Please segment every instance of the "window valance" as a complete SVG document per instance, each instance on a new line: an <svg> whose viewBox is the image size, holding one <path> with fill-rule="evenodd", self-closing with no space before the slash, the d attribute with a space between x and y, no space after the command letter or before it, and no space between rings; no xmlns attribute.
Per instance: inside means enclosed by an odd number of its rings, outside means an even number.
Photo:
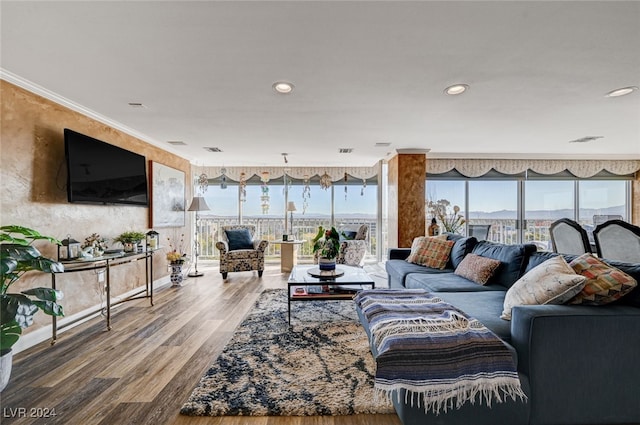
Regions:
<svg viewBox="0 0 640 425"><path fill-rule="evenodd" d="M454 170L467 177L480 177L493 170L506 174L518 174L529 170L541 174L556 174L567 170L578 178L590 178L603 171L618 175L628 175L640 170L640 160L502 160L480 159L427 159L427 174L441 174Z"/></svg>
<svg viewBox="0 0 640 425"><path fill-rule="evenodd" d="M194 165L192 168L192 174L196 177L203 173L207 175L209 179L221 177L223 174L228 178L235 181L247 180L255 176L268 179L274 179L282 177L285 173L290 177L302 180L327 175L332 182L342 181L346 172L350 176L360 179L368 179L374 177L378 174L379 166L367 167L199 167Z"/></svg>

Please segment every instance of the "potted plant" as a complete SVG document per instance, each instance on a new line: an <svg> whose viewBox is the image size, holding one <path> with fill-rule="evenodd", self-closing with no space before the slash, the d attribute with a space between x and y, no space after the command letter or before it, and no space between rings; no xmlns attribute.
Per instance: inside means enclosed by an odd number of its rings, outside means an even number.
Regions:
<svg viewBox="0 0 640 425"><path fill-rule="evenodd" d="M21 226L10 225L0 227L0 266L1 276L0 299L0 392L7 385L11 371L12 353L11 348L18 341L23 329L33 324L33 316L39 309L48 315L63 316L63 307L56 302L64 297L62 292L51 288L39 287L26 290L19 293L10 293L9 288L26 273L33 270L49 273L64 272L63 264L45 257L31 244L37 240L45 240L59 245L60 241L54 238L42 235L37 231Z"/></svg>
<svg viewBox="0 0 640 425"><path fill-rule="evenodd" d="M142 232L134 231L127 231L114 238L114 242L120 242L123 246L125 252L137 252L137 244L144 239L146 239L146 234Z"/></svg>
<svg viewBox="0 0 640 425"><path fill-rule="evenodd" d="M330 229L324 229L320 225L318 232L312 241L313 243L313 250L318 256L318 263L321 271L328 270L335 270L336 264L336 257L338 256L340 249L339 232L333 227Z"/></svg>

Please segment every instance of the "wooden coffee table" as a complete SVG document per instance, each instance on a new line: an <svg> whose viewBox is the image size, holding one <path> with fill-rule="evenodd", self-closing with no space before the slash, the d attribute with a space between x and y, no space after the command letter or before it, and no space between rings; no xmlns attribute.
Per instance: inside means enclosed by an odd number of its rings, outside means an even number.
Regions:
<svg viewBox="0 0 640 425"><path fill-rule="evenodd" d="M318 265L298 265L293 268L288 280L288 317L289 325L291 322L291 301L307 301L350 300L357 291L364 289L371 289L375 288L375 282L362 268L340 264L335 267L340 276L313 277L308 271L317 271Z"/></svg>

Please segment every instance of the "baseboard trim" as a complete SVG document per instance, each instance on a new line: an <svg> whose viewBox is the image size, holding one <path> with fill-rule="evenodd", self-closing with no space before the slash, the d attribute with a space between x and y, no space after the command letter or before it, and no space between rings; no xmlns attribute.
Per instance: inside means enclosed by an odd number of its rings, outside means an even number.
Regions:
<svg viewBox="0 0 640 425"><path fill-rule="evenodd" d="M58 326L63 328L58 330L58 336L71 329L101 315L102 306L98 304L72 315L58 320ZM49 324L26 334L21 337L12 349L14 355L29 348L46 341L50 341L52 337L52 325ZM145 287L141 286L132 290L114 297L112 297L112 305L126 298L144 291ZM170 277L166 276L155 281L153 286L154 291L171 285ZM116 309L124 304L112 306L112 311ZM40 312L36 314L44 314Z"/></svg>

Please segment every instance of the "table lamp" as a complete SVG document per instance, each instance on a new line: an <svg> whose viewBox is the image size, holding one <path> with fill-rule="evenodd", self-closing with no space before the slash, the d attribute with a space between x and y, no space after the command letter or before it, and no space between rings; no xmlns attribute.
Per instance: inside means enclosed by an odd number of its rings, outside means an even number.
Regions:
<svg viewBox="0 0 640 425"><path fill-rule="evenodd" d="M287 207L287 212L291 213L290 214L290 220L289 233L293 234L293 212L297 210L294 202L293 201L289 201Z"/></svg>

